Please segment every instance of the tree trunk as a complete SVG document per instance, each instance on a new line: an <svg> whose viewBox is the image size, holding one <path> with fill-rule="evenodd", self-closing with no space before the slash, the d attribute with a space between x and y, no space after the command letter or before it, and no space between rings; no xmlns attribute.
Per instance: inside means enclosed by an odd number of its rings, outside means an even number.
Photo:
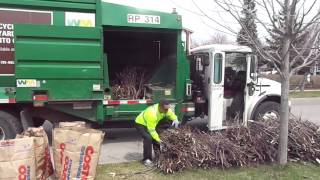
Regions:
<svg viewBox="0 0 320 180"><path fill-rule="evenodd" d="M278 154L278 158L279 164L284 165L287 163L287 154L288 134L288 130L289 110L289 81L290 77L289 68L289 53L287 53L289 49L290 44L290 40L289 38L285 40L282 55L283 53L282 73L283 73L281 87L281 96L280 117L280 134L279 141Z"/></svg>
<svg viewBox="0 0 320 180"><path fill-rule="evenodd" d="M281 165L283 165L287 163L287 154L288 134L288 130L289 110L289 102L288 104L289 98L289 78L285 78L282 80L281 91L281 97L280 116L280 135L279 139L278 156L278 160Z"/></svg>
<svg viewBox="0 0 320 180"><path fill-rule="evenodd" d="M305 71L304 76L301 83L300 84L300 92L304 92L305 86L307 80L308 72L306 72Z"/></svg>

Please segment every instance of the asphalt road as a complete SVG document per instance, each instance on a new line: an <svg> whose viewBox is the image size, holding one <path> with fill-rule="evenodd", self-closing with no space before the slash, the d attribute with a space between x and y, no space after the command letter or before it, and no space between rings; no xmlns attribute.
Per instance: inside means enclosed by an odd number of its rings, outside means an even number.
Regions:
<svg viewBox="0 0 320 180"><path fill-rule="evenodd" d="M102 147L100 158L100 164L118 163L123 162L127 162L137 160L142 160L142 154L143 144L140 138L135 129L106 129L106 137ZM320 125L320 119L319 115L320 107L320 98L303 98L299 99L292 99L292 113L297 117L301 117L302 119L309 120ZM189 123L199 126L205 126L206 124L205 120L197 120Z"/></svg>
<svg viewBox="0 0 320 180"><path fill-rule="evenodd" d="M300 118L300 117L304 120L308 120L317 124L320 125L320 98L296 98L298 99L293 99L291 100L292 104L292 112L296 117Z"/></svg>

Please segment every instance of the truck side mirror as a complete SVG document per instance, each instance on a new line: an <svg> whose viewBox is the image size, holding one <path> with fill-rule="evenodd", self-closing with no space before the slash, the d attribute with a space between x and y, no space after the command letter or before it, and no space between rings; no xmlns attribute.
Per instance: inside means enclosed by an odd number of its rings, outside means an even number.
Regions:
<svg viewBox="0 0 320 180"><path fill-rule="evenodd" d="M255 81L255 79L256 81L258 77L257 72L258 63L258 59L256 55L252 55L251 57L250 72L250 78Z"/></svg>
<svg viewBox="0 0 320 180"><path fill-rule="evenodd" d="M187 58L191 61L195 61L201 63L202 66L209 66L210 64L210 60L209 55L203 54L198 55L200 54L196 55L188 55Z"/></svg>
<svg viewBox="0 0 320 180"><path fill-rule="evenodd" d="M209 66L210 64L209 58L207 57L203 58L202 57L202 62L201 62L203 66Z"/></svg>
<svg viewBox="0 0 320 180"><path fill-rule="evenodd" d="M258 73L254 72L256 73L250 73L250 76L252 80L256 81L258 77Z"/></svg>

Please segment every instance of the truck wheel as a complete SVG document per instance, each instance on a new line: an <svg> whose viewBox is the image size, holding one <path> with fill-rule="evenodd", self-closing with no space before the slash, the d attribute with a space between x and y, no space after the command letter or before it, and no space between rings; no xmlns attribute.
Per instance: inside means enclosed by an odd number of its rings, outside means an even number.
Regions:
<svg viewBox="0 0 320 180"><path fill-rule="evenodd" d="M181 122L181 126L187 125L185 124L190 121L190 117L186 116L183 116Z"/></svg>
<svg viewBox="0 0 320 180"><path fill-rule="evenodd" d="M280 104L276 102L272 101L266 101L259 105L258 108L257 108L254 116L254 120L263 121L269 120L273 120L280 119Z"/></svg>
<svg viewBox="0 0 320 180"><path fill-rule="evenodd" d="M0 111L0 140L11 139L15 138L16 134L20 133L22 132L22 128L21 124L16 117L9 113L2 111Z"/></svg>

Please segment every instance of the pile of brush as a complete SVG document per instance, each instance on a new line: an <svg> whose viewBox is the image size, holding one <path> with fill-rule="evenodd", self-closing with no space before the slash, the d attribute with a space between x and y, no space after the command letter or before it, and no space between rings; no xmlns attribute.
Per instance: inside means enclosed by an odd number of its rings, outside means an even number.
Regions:
<svg viewBox="0 0 320 180"><path fill-rule="evenodd" d="M212 168L225 168L254 165L259 164L270 163L276 161L279 135L279 121L274 120L266 122L250 122L248 127L241 126L214 132L205 132L198 129L193 129L189 127L185 127L175 130L164 131L161 136L166 146L165 150L160 153L157 160L157 165L164 173L172 173L191 168L201 168L205 169ZM316 163L320 163L320 131L319 126L307 121L295 120L291 119L289 123L288 156L291 161L302 161Z"/></svg>
<svg viewBox="0 0 320 180"><path fill-rule="evenodd" d="M145 71L140 68L135 67L131 67L131 68L127 67L122 71L121 72L116 74L116 78L117 80L112 83L112 98L115 99L138 99L143 97L143 86L145 82Z"/></svg>

